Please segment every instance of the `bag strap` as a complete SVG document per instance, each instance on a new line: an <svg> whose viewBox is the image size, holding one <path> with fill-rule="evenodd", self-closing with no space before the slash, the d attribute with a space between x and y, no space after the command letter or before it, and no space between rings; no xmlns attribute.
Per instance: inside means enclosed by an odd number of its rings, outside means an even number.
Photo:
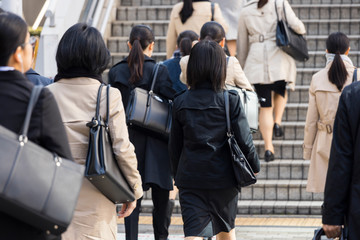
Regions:
<svg viewBox="0 0 360 240"><path fill-rule="evenodd" d="M19 138L20 141L26 141L31 117L33 110L37 102L40 95L41 91L43 87L42 85L37 85L33 87L30 98L29 103L27 107L27 110L24 122L22 129L22 132Z"/></svg>
<svg viewBox="0 0 360 240"><path fill-rule="evenodd" d="M162 63L157 63L156 65L155 63L154 69L153 73L154 72L153 76L152 85L151 83L150 93L152 93L154 88L158 73L159 68L161 64Z"/></svg>
<svg viewBox="0 0 360 240"><path fill-rule="evenodd" d="M275 2L275 10L277 18L278 23L279 21L279 16L277 6L277 0L273 1ZM284 4L285 0L284 0L283 3L283 12L285 17L285 21L287 25L287 20L285 6L285 2Z"/></svg>
<svg viewBox="0 0 360 240"><path fill-rule="evenodd" d="M98 120L100 124L100 115L99 108L100 110L100 104L102 89L104 85L103 83L102 83L99 88L98 90L97 99L96 109L95 116L96 120Z"/></svg>
<svg viewBox="0 0 360 240"><path fill-rule="evenodd" d="M275 2L275 10L277 18L278 23L279 21L279 17L277 9L277 2L276 4L277 0L273 1Z"/></svg>
<svg viewBox="0 0 360 240"><path fill-rule="evenodd" d="M353 75L353 79L352 82L356 82L357 80L357 68L355 68L354 71Z"/></svg>
<svg viewBox="0 0 360 240"><path fill-rule="evenodd" d="M211 2L211 21L214 21L214 9L215 7L214 2Z"/></svg>
<svg viewBox="0 0 360 240"><path fill-rule="evenodd" d="M224 90L224 94L225 110L226 114L227 130L227 136L230 137L232 135L231 132L230 118L229 107L229 94L227 90Z"/></svg>
<svg viewBox="0 0 360 240"><path fill-rule="evenodd" d="M104 123L106 127L108 127L109 117L109 91L111 86L109 83L107 86L107 90L106 105L106 112L107 110L106 115L106 119Z"/></svg>
<svg viewBox="0 0 360 240"><path fill-rule="evenodd" d="M283 0L283 10L285 18L285 21L287 25L288 23L286 14L285 5L285 0Z"/></svg>

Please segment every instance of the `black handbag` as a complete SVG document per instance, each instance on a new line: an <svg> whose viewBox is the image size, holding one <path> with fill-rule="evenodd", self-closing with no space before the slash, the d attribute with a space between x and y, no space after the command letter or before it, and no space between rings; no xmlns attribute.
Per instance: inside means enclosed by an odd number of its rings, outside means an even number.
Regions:
<svg viewBox="0 0 360 240"><path fill-rule="evenodd" d="M313 236L312 240L321 240L323 235L324 236L325 236L325 232L324 232L323 228L319 228L315 230L314 231L314 238ZM347 234L347 228L345 227L341 229L341 236L339 240L346 240L348 239ZM326 239L328 239L327 237Z"/></svg>
<svg viewBox="0 0 360 240"><path fill-rule="evenodd" d="M121 203L131 202L135 200L134 194L122 173L117 163L113 150L110 134L108 123L109 119L109 93L110 85L107 86L107 104L106 121L102 119L99 111L100 107L101 92L104 84L101 84L98 91L96 110L93 120L86 125L90 128L89 139L89 143L85 167L85 177L103 194L111 201L116 204Z"/></svg>
<svg viewBox="0 0 360 240"><path fill-rule="evenodd" d="M252 184L255 184L257 180L253 171L245 156L238 145L234 135L231 130L229 108L229 95L228 91L224 91L225 106L227 126L227 141L229 146L232 162L235 177L239 188L248 186Z"/></svg>
<svg viewBox="0 0 360 240"><path fill-rule="evenodd" d="M304 62L308 60L309 58L308 50L307 46L307 42L303 35L297 33L290 28L287 21L284 3L283 1L283 9L285 20L279 20L279 17L277 9L276 0L275 2L275 7L277 18L276 39L276 43L278 47L279 47L286 53L296 60Z"/></svg>
<svg viewBox="0 0 360 240"><path fill-rule="evenodd" d="M1 166L0 171L0 211L5 213L49 234L59 235L66 230L71 221L83 180L84 172L84 166L78 164L72 161L60 157L55 154L28 140L27 136L31 115L41 91L42 86L34 86L27 109L26 115L21 134L19 135L1 126L0 127L0 150L1 154L0 161Z"/></svg>
<svg viewBox="0 0 360 240"><path fill-rule="evenodd" d="M137 87L132 90L130 96L127 108L126 109L127 124L131 127L138 128L156 135L167 139L169 135L171 127L172 115L172 101L164 98L158 95L153 92L159 69L160 64L156 64L154 67L152 84L151 85L150 91Z"/></svg>

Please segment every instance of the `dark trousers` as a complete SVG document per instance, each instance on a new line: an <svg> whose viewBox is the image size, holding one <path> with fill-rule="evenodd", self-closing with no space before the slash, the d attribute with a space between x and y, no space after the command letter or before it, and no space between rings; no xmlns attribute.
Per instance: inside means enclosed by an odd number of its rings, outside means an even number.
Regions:
<svg viewBox="0 0 360 240"><path fill-rule="evenodd" d="M152 214L153 218L153 225L155 240L166 240L168 236L168 230L170 223L170 217L168 212L169 190L162 189L156 185L151 185L153 206L153 210ZM138 240L138 224L142 198L137 201L137 205L136 207L130 216L125 218L125 224L126 240Z"/></svg>

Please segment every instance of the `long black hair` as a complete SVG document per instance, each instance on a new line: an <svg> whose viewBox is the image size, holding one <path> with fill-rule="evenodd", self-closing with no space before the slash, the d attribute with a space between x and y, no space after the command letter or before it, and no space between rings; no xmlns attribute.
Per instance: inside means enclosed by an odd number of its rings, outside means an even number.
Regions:
<svg viewBox="0 0 360 240"><path fill-rule="evenodd" d="M154 35L152 30L149 26L143 25L137 25L132 28L130 35L129 43L130 43L132 47L128 56L127 60L131 75L129 79L130 83L134 83L141 79L143 74L143 66L145 57L143 52L148 46L150 44L155 41Z"/></svg>
<svg viewBox="0 0 360 240"><path fill-rule="evenodd" d="M349 48L349 39L344 33L338 32L329 35L326 42L326 46L328 53L336 54L335 55L335 56L331 66L328 72L328 77L330 82L336 85L340 92L343 87L346 81L348 74L348 73L345 66L343 61L340 55L345 53Z"/></svg>
<svg viewBox="0 0 360 240"><path fill-rule="evenodd" d="M189 55L192 47L192 42L199 39L199 36L194 31L188 30L180 33L177 39L177 44L182 56L184 56Z"/></svg>
<svg viewBox="0 0 360 240"><path fill-rule="evenodd" d="M21 17L15 14L8 12L2 11L0 14L0 66L6 66L8 63L10 57L16 50L19 46L23 46L28 32L27 24L25 22Z"/></svg>
<svg viewBox="0 0 360 240"><path fill-rule="evenodd" d="M180 18L182 23L184 24L189 17L191 17L192 14L194 10L192 4L192 0L183 0L183 7L179 14L180 14Z"/></svg>
<svg viewBox="0 0 360 240"><path fill-rule="evenodd" d="M220 91L224 87L226 75L226 59L225 54L223 50L219 44L213 41L209 40L204 40L199 42L191 49L191 53L189 59L187 70L187 78L189 86L193 89L195 89L205 83L211 84L213 91Z"/></svg>
<svg viewBox="0 0 360 240"><path fill-rule="evenodd" d="M200 31L200 40L212 40L218 43L220 43L225 37L225 32L223 27L222 26L222 25L215 21L209 21L211 22L206 22L202 27Z"/></svg>

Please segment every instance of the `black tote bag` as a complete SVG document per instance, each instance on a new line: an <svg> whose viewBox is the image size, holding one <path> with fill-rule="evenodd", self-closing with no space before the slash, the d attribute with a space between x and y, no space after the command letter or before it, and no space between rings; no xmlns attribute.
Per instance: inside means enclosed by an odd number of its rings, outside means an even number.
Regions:
<svg viewBox="0 0 360 240"><path fill-rule="evenodd" d="M155 64L153 72L153 77L151 87L149 91L137 87L132 90L131 93L126 111L127 124L131 127L137 128L143 131L149 132L161 138L168 139L171 127L172 117L172 101L164 98L154 93L153 90L156 82L160 64Z"/></svg>
<svg viewBox="0 0 360 240"><path fill-rule="evenodd" d="M225 106L227 126L227 141L229 146L232 162L235 177L238 184L238 189L251 185L256 183L257 180L253 171L245 156L238 145L234 135L231 131L230 119L229 94L225 89L224 94Z"/></svg>
<svg viewBox="0 0 360 240"><path fill-rule="evenodd" d="M108 123L109 119L109 93L110 85L107 86L107 101L106 108L107 106L106 121L102 120L99 112L101 95L103 84L100 85L98 92L96 110L93 120L86 125L90 128L89 139L89 145L86 160L86 164L85 175L88 180L111 201L116 204L121 203L131 202L135 200L134 194L127 181L123 175L117 163L113 150L110 136Z"/></svg>
<svg viewBox="0 0 360 240"><path fill-rule="evenodd" d="M27 136L31 115L41 91L42 86L35 86L32 92L27 111L21 135L19 135L1 126L0 127L0 205L0 211L5 213L47 233L55 235L59 235L66 230L71 221L83 180L84 172L84 166L78 164L72 161L60 157L55 154L28 140Z"/></svg>
<svg viewBox="0 0 360 240"><path fill-rule="evenodd" d="M275 7L277 18L278 24L277 22L276 35L276 42L277 46L281 48L282 50L293 58L298 61L304 62L308 60L309 58L308 50L307 46L307 42L303 35L297 33L290 28L287 21L285 7L283 1L283 12L285 17L285 21L279 18L276 2L275 0Z"/></svg>

